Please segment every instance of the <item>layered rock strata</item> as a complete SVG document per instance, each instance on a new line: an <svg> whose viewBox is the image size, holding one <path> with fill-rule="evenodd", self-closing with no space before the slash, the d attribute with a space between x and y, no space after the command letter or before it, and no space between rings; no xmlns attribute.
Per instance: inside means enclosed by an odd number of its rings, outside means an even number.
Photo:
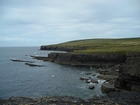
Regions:
<svg viewBox="0 0 140 105"><path fill-rule="evenodd" d="M136 91L140 92L140 54L130 54L132 55L127 55L127 59L126 59L125 63L123 63L120 67L120 75L118 79L117 79L115 83L115 87L123 89L131 90L132 91Z"/></svg>
<svg viewBox="0 0 140 105"><path fill-rule="evenodd" d="M49 57L33 57L36 59L47 61L49 61L57 63L66 65L79 66L83 66L101 68L107 68L112 67L115 65L120 65L119 68L120 66L119 70L118 70L114 72L115 74L119 75L118 79L116 80L115 81L115 87L118 88L127 90L136 91L140 92L140 69L139 71L140 65L140 53L126 54L119 54L115 53L111 54L104 53L92 54L83 54L65 53L51 53L47 56ZM105 71L102 71L102 75L103 73ZM109 74L105 72L104 74ZM119 71L119 74L118 72Z"/></svg>
<svg viewBox="0 0 140 105"><path fill-rule="evenodd" d="M40 60L49 61L57 63L66 65L81 66L96 67L109 67L117 64L124 63L126 58L127 57L123 54L81 54L65 53L51 53L47 56L49 57L33 57Z"/></svg>

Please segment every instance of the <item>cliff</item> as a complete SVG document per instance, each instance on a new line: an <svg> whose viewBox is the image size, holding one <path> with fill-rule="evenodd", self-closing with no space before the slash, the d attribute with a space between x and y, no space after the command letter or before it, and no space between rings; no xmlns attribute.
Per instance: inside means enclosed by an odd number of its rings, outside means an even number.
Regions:
<svg viewBox="0 0 140 105"><path fill-rule="evenodd" d="M41 59L45 61L49 61L57 63L66 65L81 66L96 67L109 67L117 64L124 63L126 59L126 56L123 54L82 54L66 53L51 53L47 56L49 57L44 58L40 57L35 57L35 58L40 60Z"/></svg>
<svg viewBox="0 0 140 105"><path fill-rule="evenodd" d="M140 53L123 54L111 53L113 54L109 53L84 54L66 53L51 53L47 56L49 57L33 57L39 60L49 61L54 62L60 64L67 65L78 66L91 67L102 68L106 68L111 67L118 64L120 65L120 73L119 77L116 81L115 83L115 87L122 89L134 91L139 91L140 93L140 69L139 71L140 65Z"/></svg>
<svg viewBox="0 0 140 105"><path fill-rule="evenodd" d="M115 85L117 88L120 88L129 90L134 91L139 91L140 93L140 54L129 54L131 55L127 55L127 59L126 59L125 63L122 64L120 68L120 75L118 79L116 80Z"/></svg>
<svg viewBox="0 0 140 105"><path fill-rule="evenodd" d="M140 38L125 38L121 39L89 39L73 41L58 44L46 46L41 46L40 50L57 50L61 51L74 52L72 53L53 53L49 54L47 58L43 58L43 60L49 61L61 64L71 65L78 66L83 66L94 67L98 68L105 67L107 68L113 66L117 64L121 65L120 66L119 70L120 72L119 78L116 80L115 85L117 88L135 91L140 91L140 45Z"/></svg>

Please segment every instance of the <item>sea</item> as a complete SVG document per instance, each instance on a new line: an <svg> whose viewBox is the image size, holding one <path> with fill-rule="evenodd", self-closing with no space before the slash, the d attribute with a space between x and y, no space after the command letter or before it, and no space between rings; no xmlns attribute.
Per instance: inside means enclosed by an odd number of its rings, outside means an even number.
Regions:
<svg viewBox="0 0 140 105"><path fill-rule="evenodd" d="M101 90L101 85L103 82L103 80L97 79L97 78L96 68L76 67L66 65L62 65L51 62L33 59L31 56L45 56L47 57L49 53L53 52L57 52L55 51L43 51L39 50L39 47L0 47L0 99L7 99L14 96L19 97L27 97L38 98L46 96L70 96L85 99L91 98L95 95L104 95ZM92 91L88 88L91 83L86 83L86 82L79 79L81 77L89 77L89 76L99 82L98 84L94 84L95 87ZM19 60L30 61L38 65L43 65L40 67L32 67L28 65L25 65L25 62L14 62L10 59L15 59ZM90 72L90 73L96 73L96 76L88 75L85 74ZM64 53L66 52L61 52Z"/></svg>

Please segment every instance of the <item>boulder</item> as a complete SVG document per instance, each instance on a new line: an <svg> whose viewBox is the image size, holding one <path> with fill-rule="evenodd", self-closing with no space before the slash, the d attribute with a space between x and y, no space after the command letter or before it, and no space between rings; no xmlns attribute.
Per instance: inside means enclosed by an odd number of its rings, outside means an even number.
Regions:
<svg viewBox="0 0 140 105"><path fill-rule="evenodd" d="M87 75L91 75L93 73L84 73Z"/></svg>
<svg viewBox="0 0 140 105"><path fill-rule="evenodd" d="M86 83L90 83L91 81L91 79L88 79L87 81L86 79Z"/></svg>
<svg viewBox="0 0 140 105"><path fill-rule="evenodd" d="M96 76L96 74L92 74L92 76Z"/></svg>
<svg viewBox="0 0 140 105"><path fill-rule="evenodd" d="M91 82L94 83L98 84L98 81L96 80L91 79Z"/></svg>
<svg viewBox="0 0 140 105"><path fill-rule="evenodd" d="M85 80L85 77L80 77L79 79L81 80Z"/></svg>
<svg viewBox="0 0 140 105"><path fill-rule="evenodd" d="M89 85L89 89L94 89L95 88L94 85Z"/></svg>
<svg viewBox="0 0 140 105"><path fill-rule="evenodd" d="M101 89L103 93L106 93L115 92L115 88L114 85L109 84L108 82L105 82L101 85Z"/></svg>

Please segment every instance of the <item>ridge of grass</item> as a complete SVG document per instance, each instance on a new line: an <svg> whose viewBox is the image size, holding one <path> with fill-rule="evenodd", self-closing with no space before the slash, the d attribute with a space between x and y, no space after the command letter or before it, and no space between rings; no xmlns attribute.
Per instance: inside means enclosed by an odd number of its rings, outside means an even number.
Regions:
<svg viewBox="0 0 140 105"><path fill-rule="evenodd" d="M84 50L74 50L73 53L85 53L89 54L96 53L134 53L132 52L140 53L140 38L123 38L121 39L89 39L81 40L71 41L63 43L53 45L49 45L49 46L58 47L76 48L81 48Z"/></svg>

